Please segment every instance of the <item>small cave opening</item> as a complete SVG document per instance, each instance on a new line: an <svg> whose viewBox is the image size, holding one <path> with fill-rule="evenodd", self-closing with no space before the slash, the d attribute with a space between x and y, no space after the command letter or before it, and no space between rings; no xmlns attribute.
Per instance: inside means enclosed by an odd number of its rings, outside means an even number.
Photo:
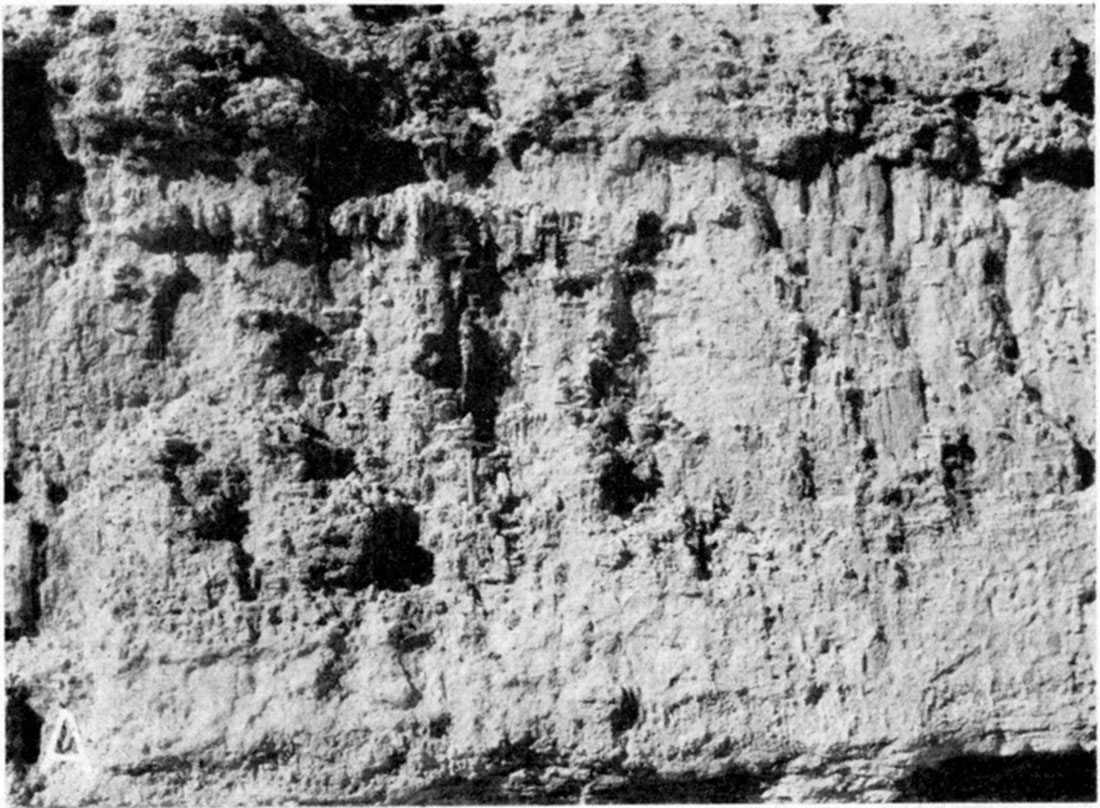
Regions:
<svg viewBox="0 0 1100 808"><path fill-rule="evenodd" d="M1028 753L1003 757L975 754L957 756L939 763L917 769L897 784L900 801L917 802L1095 802L1097 798L1096 755L1079 749L1065 752Z"/></svg>

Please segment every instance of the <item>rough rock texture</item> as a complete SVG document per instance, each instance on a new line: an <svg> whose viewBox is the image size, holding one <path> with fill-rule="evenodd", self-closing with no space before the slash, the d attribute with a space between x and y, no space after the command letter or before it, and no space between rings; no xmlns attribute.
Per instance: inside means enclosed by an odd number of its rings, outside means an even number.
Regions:
<svg viewBox="0 0 1100 808"><path fill-rule="evenodd" d="M298 799L327 801L1091 798L1095 793L1093 10L1089 7L737 7L169 8L8 8L5 20L5 636L9 797L34 804L232 804ZM62 705L78 720L88 764L45 765L43 746Z"/></svg>

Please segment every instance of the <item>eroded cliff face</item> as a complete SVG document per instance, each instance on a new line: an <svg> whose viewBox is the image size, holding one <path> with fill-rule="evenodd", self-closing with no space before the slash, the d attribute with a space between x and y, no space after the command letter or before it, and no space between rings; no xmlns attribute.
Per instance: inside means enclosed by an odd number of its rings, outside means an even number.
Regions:
<svg viewBox="0 0 1100 808"><path fill-rule="evenodd" d="M1095 794L1093 9L1084 7L457 7L444 9L290 7L8 10L5 32L5 552L9 794L21 803L245 803L284 800L856 799L1079 796ZM88 764L45 764L44 743L62 705L78 720Z"/></svg>

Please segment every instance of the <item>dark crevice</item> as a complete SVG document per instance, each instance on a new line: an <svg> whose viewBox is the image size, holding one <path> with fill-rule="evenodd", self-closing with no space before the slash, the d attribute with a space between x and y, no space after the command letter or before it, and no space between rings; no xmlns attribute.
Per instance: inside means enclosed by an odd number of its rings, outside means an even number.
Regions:
<svg viewBox="0 0 1100 808"><path fill-rule="evenodd" d="M1095 480L1095 458L1094 453L1080 443L1077 439L1073 438L1072 446L1075 486L1076 491L1083 491L1091 487Z"/></svg>
<svg viewBox="0 0 1100 808"><path fill-rule="evenodd" d="M49 84L45 68L49 53L44 50L28 51L24 53L6 54L3 63L3 165L5 242L23 238L32 245L40 244L51 230L70 241L84 222L80 201L85 183L84 170L66 158L57 139L50 111L51 107L59 100Z"/></svg>
<svg viewBox="0 0 1100 808"><path fill-rule="evenodd" d="M490 452L496 441L496 421L503 392L512 382L508 351L492 329L492 319L500 312L501 298L506 288L498 266L499 250L494 240L471 210L459 205L435 211L432 234L425 248L428 255L440 259L434 283L437 328L423 333L419 351L412 361L412 370L437 387L452 390L456 393L461 415L470 415L474 425L473 448L477 457Z"/></svg>
<svg viewBox="0 0 1100 808"><path fill-rule="evenodd" d="M637 375L645 367L645 354L640 350L642 334L633 309L633 296L642 290L652 288L648 273L638 270L633 272L616 272L610 278L610 301L602 316L606 327L593 347L593 355L587 370L584 409L573 412L579 423L587 419L590 424L589 453L597 487L597 504L602 510L620 517L627 517L643 502L654 498L664 485L652 448L654 435L633 435L628 423L628 415L634 404Z"/></svg>
<svg viewBox="0 0 1100 808"><path fill-rule="evenodd" d="M233 547L230 572L238 593L239 599L244 602L251 602L257 599L261 582L259 572L253 568L254 557L243 549L240 543L236 543ZM247 521L244 527L247 529Z"/></svg>
<svg viewBox="0 0 1100 808"><path fill-rule="evenodd" d="M361 515L353 526L345 528L338 526L328 527L309 551L302 570L302 581L310 591L340 589L358 591L372 585L382 589L400 591L429 583L433 579L434 555L420 545L420 518L411 505L378 503Z"/></svg>
<svg viewBox="0 0 1100 808"><path fill-rule="evenodd" d="M762 178L756 177L742 184L742 191L748 203L748 213L759 234L759 239L763 250L780 249L783 242L782 233L777 222L771 202L768 198L766 186Z"/></svg>
<svg viewBox="0 0 1100 808"><path fill-rule="evenodd" d="M574 145L566 139L562 138L559 131L565 123L573 119L577 112L590 106L600 93L596 87L586 87L568 94L562 91L557 91L548 99L540 103L537 113L524 121L514 133L507 136L504 143L505 149L510 160L517 169L522 168L522 155L536 143L545 148L551 148L556 151L565 150Z"/></svg>
<svg viewBox="0 0 1100 808"><path fill-rule="evenodd" d="M244 507L252 493L247 472L239 466L229 465L224 468L205 469L184 482L183 495L193 508L193 536L201 542L214 542L223 541L240 545L246 536L250 523L250 514Z"/></svg>
<svg viewBox="0 0 1100 808"><path fill-rule="evenodd" d="M20 479L20 475L16 468L9 462L4 469L4 504L14 504L19 502L22 497L22 493L19 487Z"/></svg>
<svg viewBox="0 0 1100 808"><path fill-rule="evenodd" d="M1051 56L1051 67L1064 72L1062 80L1040 93L1040 100L1044 105L1049 106L1060 100L1072 110L1091 119L1094 114L1094 78L1088 68L1090 53L1090 46L1071 37L1065 46L1054 51Z"/></svg>
<svg viewBox="0 0 1100 808"><path fill-rule="evenodd" d="M971 479L973 475L973 467L977 458L975 450L970 446L968 433L962 432L955 442L946 441L942 444L940 453L941 479L945 494L945 502L956 525L969 522L973 516Z"/></svg>
<svg viewBox="0 0 1100 808"><path fill-rule="evenodd" d="M1027 753L1003 757L977 754L963 755L929 766L919 768L897 784L900 800L911 802L1072 802L1093 803L1097 800L1096 755L1079 749L1071 752Z"/></svg>
<svg viewBox="0 0 1100 808"><path fill-rule="evenodd" d="M562 278L555 278L552 282L552 286L555 296L559 297L566 296L579 299L599 285L599 278L594 276L570 276Z"/></svg>
<svg viewBox="0 0 1100 808"><path fill-rule="evenodd" d="M845 100L850 110L839 129L831 127L823 131L793 137L786 144L780 154L762 167L777 177L787 180L799 180L804 183L813 183L827 165L835 167L866 148L869 142L863 133L871 120L875 106L886 103L897 91L896 82L888 76L861 75L851 78Z"/></svg>
<svg viewBox="0 0 1100 808"><path fill-rule="evenodd" d="M43 614L43 608L41 588L48 575L47 550L46 544L50 532L47 525L32 519L27 525L27 533L29 556L25 564L18 565L17 574L17 590L12 598L15 608L5 611L5 640L10 642L25 637L34 637L38 635L40 622Z"/></svg>
<svg viewBox="0 0 1100 808"><path fill-rule="evenodd" d="M796 343L792 351L784 361L784 365L788 367L793 364L795 379L798 383L799 392L805 392L808 388L815 368L825 346L817 331L802 319L795 329L795 337ZM790 379L787 375L786 383L790 384Z"/></svg>
<svg viewBox="0 0 1100 808"><path fill-rule="evenodd" d="M362 5L354 4L349 6L350 12L353 19L362 24L384 28L388 28L415 17L441 13L443 5L392 5L368 4Z"/></svg>
<svg viewBox="0 0 1100 808"><path fill-rule="evenodd" d="M46 499L52 506L59 507L67 500L69 495L67 487L61 483L54 480L47 480L46 485Z"/></svg>
<svg viewBox="0 0 1100 808"><path fill-rule="evenodd" d="M710 565L715 545L706 540L719 529L730 514L730 508L721 493L716 493L712 501L709 516L697 515L695 508L690 505L686 506L680 517L681 524L684 530L683 541L693 559L695 579L700 580L709 580L712 576Z"/></svg>
<svg viewBox="0 0 1100 808"><path fill-rule="evenodd" d="M609 717L610 726L613 734L618 735L628 730L637 724L641 713L639 692L633 689L622 689L615 707Z"/></svg>
<svg viewBox="0 0 1100 808"><path fill-rule="evenodd" d="M906 550L907 541L904 522L898 517L887 534L885 542L887 553L893 556Z"/></svg>
<svg viewBox="0 0 1100 808"><path fill-rule="evenodd" d="M814 474L815 470L815 462L809 447L808 438L804 432L799 436L799 444L795 453L795 466L791 473L793 490L796 497L800 500L814 500L818 497Z"/></svg>
<svg viewBox="0 0 1100 808"><path fill-rule="evenodd" d="M636 220L634 238L630 245L620 252L620 259L629 265L653 265L660 253L668 247L668 236L663 232L661 217L649 210L640 214Z"/></svg>
<svg viewBox="0 0 1100 808"><path fill-rule="evenodd" d="M1030 182L1052 181L1076 190L1092 188L1094 183L1095 157L1092 149L1084 147L1066 151L1051 147L1033 156L1020 160L1006 168L999 183L990 187L1000 198L1012 198L1022 189L1024 178Z"/></svg>
<svg viewBox="0 0 1100 808"><path fill-rule="evenodd" d="M176 271L165 279L152 297L148 316L149 322L149 338L144 350L145 359L161 361L167 357L168 346L173 336L175 315L183 296L188 293L197 291L200 285L199 280L190 270L182 259L177 261Z"/></svg>
<svg viewBox="0 0 1100 808"><path fill-rule="evenodd" d="M308 423L285 423L269 428L264 437L262 448L264 456L290 464L294 479L298 482L320 482L344 478L357 470L355 450L334 444L326 433Z"/></svg>
<svg viewBox="0 0 1100 808"><path fill-rule="evenodd" d="M647 82L647 74L640 54L634 53L629 58L619 74L615 88L615 96L620 100L631 102L638 102L643 101L648 97Z"/></svg>
<svg viewBox="0 0 1100 808"><path fill-rule="evenodd" d="M950 106L959 114L968 119L973 120L976 116L980 107L982 99L982 95L973 89L960 92L951 97L949 101Z"/></svg>
<svg viewBox="0 0 1100 808"><path fill-rule="evenodd" d="M985 290L984 302L990 316L990 332L989 339L993 349L996 369L1009 375L1015 375L1020 354L1017 339L1011 325L1011 314L1006 287L1004 255L1002 251L988 250L983 258L982 267L982 277Z"/></svg>
<svg viewBox="0 0 1100 808"><path fill-rule="evenodd" d="M25 685L6 686L5 724L6 732L6 761L20 774L24 773L28 767L38 762L41 751L41 738L44 721L41 715L30 706L31 690Z"/></svg>
<svg viewBox="0 0 1100 808"><path fill-rule="evenodd" d="M333 341L321 328L295 313L272 310L254 310L237 315L237 325L243 329L274 335L260 356L260 362L268 373L281 373L285 376L286 384L283 394L287 396L300 393L301 379L307 374L320 371L321 367L314 358L314 354L332 347Z"/></svg>
<svg viewBox="0 0 1100 808"><path fill-rule="evenodd" d="M850 426L855 435L862 435L862 416L865 405L865 396L863 390L853 386L849 386L844 391L842 399L842 405L845 423Z"/></svg>
<svg viewBox="0 0 1100 808"><path fill-rule="evenodd" d="M663 484L654 459L647 462L639 462L621 451L611 450L603 454L598 454L596 459L597 473L596 479L599 492L599 504L602 509L617 516L624 517L630 515L639 504L653 498L659 491Z"/></svg>
<svg viewBox="0 0 1100 808"><path fill-rule="evenodd" d="M548 787L527 787L522 780L517 784L508 776L522 769L537 775L552 766L561 766L563 762L559 754L538 754L533 751L521 757L513 756L508 763L493 767L495 773L471 778L447 777L427 787L402 795L399 803L415 805L435 805L504 804L527 805L626 804L728 804L760 802L763 794L779 777L778 768L761 772L734 769L718 775L687 774L680 776L662 776L651 768L642 767L625 770L618 766L609 767L590 780L565 780Z"/></svg>

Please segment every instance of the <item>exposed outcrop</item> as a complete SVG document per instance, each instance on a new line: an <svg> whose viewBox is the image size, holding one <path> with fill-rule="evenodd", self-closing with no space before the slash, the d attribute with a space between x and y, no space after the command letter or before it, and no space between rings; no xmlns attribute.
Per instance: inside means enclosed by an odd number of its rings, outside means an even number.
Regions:
<svg viewBox="0 0 1100 808"><path fill-rule="evenodd" d="M284 802L1095 799L1095 410L1093 9L1064 6L124 7L5 10L5 635L9 798L20 804L234 804ZM79 721L86 766L44 754L62 706Z"/></svg>

